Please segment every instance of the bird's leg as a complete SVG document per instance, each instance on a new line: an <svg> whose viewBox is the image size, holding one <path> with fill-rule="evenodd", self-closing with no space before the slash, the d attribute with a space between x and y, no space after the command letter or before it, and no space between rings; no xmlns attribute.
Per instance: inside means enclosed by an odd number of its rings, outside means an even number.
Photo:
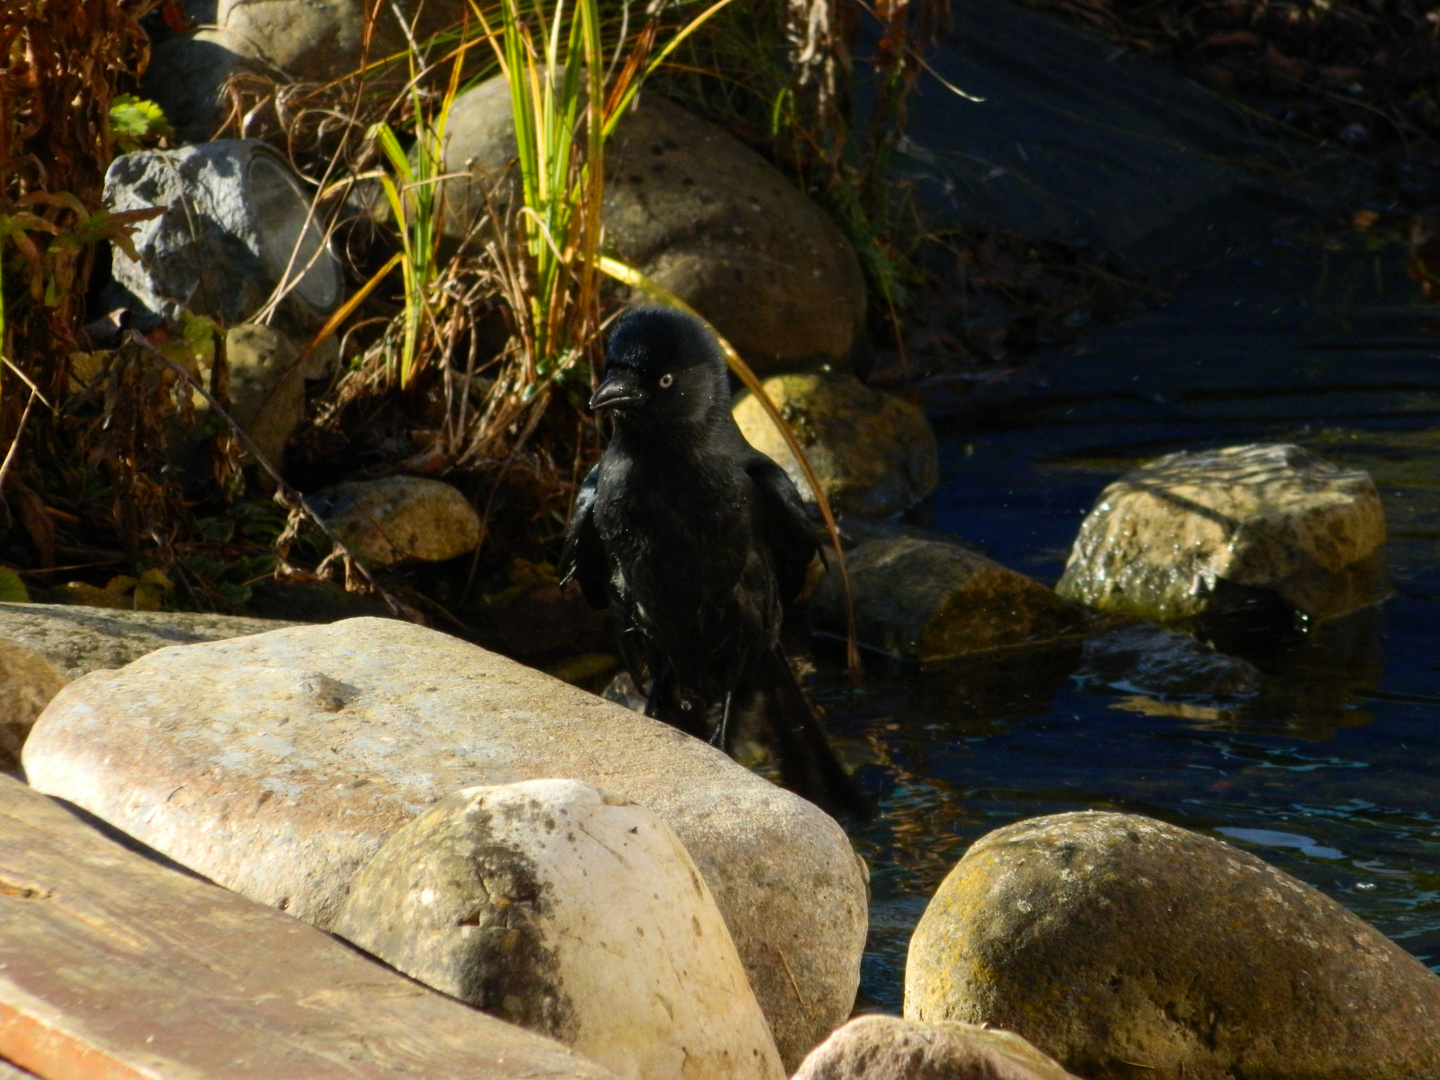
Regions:
<svg viewBox="0 0 1440 1080"><path fill-rule="evenodd" d="M650 718L664 718L660 716L661 703L669 692L673 681L673 671L667 664L652 678L645 709L644 715Z"/></svg>
<svg viewBox="0 0 1440 1080"><path fill-rule="evenodd" d="M710 739L710 743L728 753L728 732L733 700L733 691L727 691L724 700L719 724Z"/></svg>

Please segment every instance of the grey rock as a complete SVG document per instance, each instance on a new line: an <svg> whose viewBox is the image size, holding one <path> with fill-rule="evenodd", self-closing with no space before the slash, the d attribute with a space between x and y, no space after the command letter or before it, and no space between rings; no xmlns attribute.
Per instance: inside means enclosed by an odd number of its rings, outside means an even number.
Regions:
<svg viewBox="0 0 1440 1080"><path fill-rule="evenodd" d="M1130 472L1104 490L1081 527L1057 590L1060 595L1102 610L1126 611L1161 621L1244 606L1257 591L1270 594L1311 617L1326 618L1374 602L1386 596L1384 555L1385 523L1378 492L1367 473L1337 467L1296 446L1258 444L1205 452L1171 454Z"/></svg>
<svg viewBox="0 0 1440 1080"><path fill-rule="evenodd" d="M69 799L145 843L221 884L326 929L333 923L358 870L390 836L433 803L461 788L559 776L619 792L654 811L685 844L722 913L788 1068L847 1017L855 996L867 924L865 872L839 825L813 805L756 776L699 740L444 634L396 621L366 618L154 653L120 672L96 673L63 689L35 725L22 759L33 786ZM318 675L358 691L336 712L323 708L312 683Z"/></svg>
<svg viewBox="0 0 1440 1080"><path fill-rule="evenodd" d="M145 655L165 647L258 634L288 626L292 622L205 613L125 611L76 605L0 603L0 638L29 648L52 663L67 682L95 670L120 668Z"/></svg>
<svg viewBox="0 0 1440 1080"><path fill-rule="evenodd" d="M371 568L382 568L409 561L443 561L474 550L480 540L480 518L475 510L458 490L444 482L420 477L396 476L378 480L352 481L319 491L310 500L312 507L335 529L347 546Z"/></svg>
<svg viewBox="0 0 1440 1080"><path fill-rule="evenodd" d="M182 307L232 326L246 320L266 302L282 278L294 283L280 307L286 318L303 327L316 328L343 300L343 275L316 222L307 220L310 200L280 155L256 140L221 140L167 151L141 151L116 157L106 175L104 198L112 212L166 206L166 213L138 225L133 241L142 259L138 264L117 248L111 269L116 282L134 297L137 313L175 317Z"/></svg>
<svg viewBox="0 0 1440 1080"><path fill-rule="evenodd" d="M832 364L847 367L864 340L865 287L858 261L844 236L826 214L754 151L725 132L659 96L646 93L618 125L606 148L606 184L603 212L607 241L624 260L679 296L712 322L757 372L768 373ZM447 130L444 171L471 173L446 183L447 231L453 242L467 235L487 209L486 192L502 213L514 200L515 182L506 175L516 154L510 99L505 80L496 77L456 99Z"/></svg>
<svg viewBox="0 0 1440 1080"><path fill-rule="evenodd" d="M18 643L0 638L0 770L13 770L19 766L21 749L36 719L52 698L68 681L52 662L34 650Z"/></svg>
<svg viewBox="0 0 1440 1080"><path fill-rule="evenodd" d="M872 1014L853 1019L813 1051L795 1072L793 1080L1028 1080L1079 1080L1015 1033L953 1021L922 1022Z"/></svg>
<svg viewBox="0 0 1440 1080"><path fill-rule="evenodd" d="M904 511L932 493L939 481L938 451L934 434L919 407L898 397L867 388L854 377L830 373L781 375L765 380L762 387L797 437L832 506L838 511L864 517L884 517ZM809 484L777 428L752 393L745 391L738 397L732 411L748 442L780 464L795 482L803 498L814 501Z"/></svg>
<svg viewBox="0 0 1440 1080"><path fill-rule="evenodd" d="M224 91L227 81L236 75L255 70L264 70L264 65L249 61L226 46L223 35L203 30L194 34L165 41L154 48L150 64L142 77L140 94L161 106L178 139L184 142L206 142L218 131L229 111Z"/></svg>
<svg viewBox="0 0 1440 1080"><path fill-rule="evenodd" d="M399 831L361 868L333 930L408 975L519 1026L553 1037L618 1074L651 1080L782 1080L786 1073L725 924L687 851L659 817L624 797L570 780L549 779L462 790L442 800Z"/></svg>
<svg viewBox="0 0 1440 1080"><path fill-rule="evenodd" d="M1245 660L1216 652L1187 634L1167 630L1149 622L1117 628L1086 639L1083 650L1084 667L1077 675L1084 681L1094 681L1127 692L1165 696L1189 696L1211 698L1235 698L1255 695L1263 688L1260 670Z"/></svg>
<svg viewBox="0 0 1440 1080"><path fill-rule="evenodd" d="M1279 1080L1392 1080L1440 1077L1440 979L1411 955L1321 893L1228 844L1137 815L1084 812L1030 819L990 833L970 848L937 891L912 937L906 971L905 1013L908 1018L992 1024L1018 1033L1081 1077L1133 1077L1137 1065L1157 1080L1223 1080L1243 1075Z"/></svg>
<svg viewBox="0 0 1440 1080"><path fill-rule="evenodd" d="M906 660L941 661L972 654L1047 647L1080 634L1086 622L1083 612L1038 583L983 556L952 544L902 537L869 541L853 549L847 556L859 641L866 646ZM817 585L810 605L816 629L842 637L846 632L844 601L838 572L832 567Z"/></svg>

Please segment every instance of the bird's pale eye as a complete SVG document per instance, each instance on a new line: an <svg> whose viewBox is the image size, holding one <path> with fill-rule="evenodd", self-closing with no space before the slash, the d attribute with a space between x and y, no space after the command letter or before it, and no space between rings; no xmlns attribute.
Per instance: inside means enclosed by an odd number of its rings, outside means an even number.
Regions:
<svg viewBox="0 0 1440 1080"><path fill-rule="evenodd" d="M673 384L674 380L673 374L667 372L660 377L657 384L662 388L668 388Z"/></svg>

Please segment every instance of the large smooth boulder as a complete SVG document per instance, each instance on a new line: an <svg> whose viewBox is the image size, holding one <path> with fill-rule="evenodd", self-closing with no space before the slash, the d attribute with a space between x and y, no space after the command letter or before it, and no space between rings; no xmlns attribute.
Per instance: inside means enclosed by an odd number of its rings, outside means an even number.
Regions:
<svg viewBox="0 0 1440 1080"><path fill-rule="evenodd" d="M934 434L919 407L896 396L868 388L852 376L829 373L782 375L765 380L762 387L796 436L832 506L839 512L867 517L885 517L902 512L931 494L939 482L938 451ZM732 412L746 439L784 468L807 501L815 501L809 483L769 415L753 395L745 390L737 399Z"/></svg>
<svg viewBox="0 0 1440 1080"><path fill-rule="evenodd" d="M904 659L932 662L987 652L1036 649L1075 639L1085 626L1084 613L1040 584L981 555L953 544L904 536L867 541L846 554L859 639L862 645ZM837 570L832 567L816 586L810 609L817 629L838 636L846 634L844 600Z"/></svg>
<svg viewBox="0 0 1440 1080"><path fill-rule="evenodd" d="M1086 811L1031 819L992 832L972 846L938 889L912 937L904 982L907 1018L992 1024L1016 1032L1081 1076L1102 1080L1134 1076L1138 1065L1154 1080L1224 1080L1240 1076L1287 1080L1392 1080L1440 1077L1440 977L1333 900L1255 857L1215 840L1139 815Z"/></svg>
<svg viewBox="0 0 1440 1080"><path fill-rule="evenodd" d="M846 367L864 346L865 286L858 260L842 233L826 214L762 157L729 134L654 93L645 93L618 125L606 146L604 216L607 247L706 316L759 373L773 373L831 364ZM494 205L502 212L512 207L516 188L511 169L516 147L508 85L498 76L457 97L447 127L443 173L466 173L445 183L446 233L456 242Z"/></svg>
<svg viewBox="0 0 1440 1080"><path fill-rule="evenodd" d="M888 1016L873 1015L856 1018L837 1031L806 1058L792 1080L1078 1080L1073 1075L1014 1033L956 1021L920 1022Z"/></svg>
<svg viewBox="0 0 1440 1080"><path fill-rule="evenodd" d="M815 806L757 777L705 743L455 638L398 621L365 618L157 652L118 672L96 673L63 689L38 721L25 748L24 766L34 786L74 801L117 827L221 884L320 926L331 927L359 869L389 837L433 803L462 788L562 776L621 793L654 811L686 845L722 913L788 1067L847 1017L855 995L867 923L865 870L839 826Z"/></svg>
<svg viewBox="0 0 1440 1080"><path fill-rule="evenodd" d="M282 156L258 140L218 140L200 145L129 153L116 158L105 175L104 202L112 212L164 208L163 215L138 223L133 238L140 262L116 248L111 269L115 282L129 294L118 298L138 318L177 317L183 308L213 318L228 327L242 322L257 312L283 280L290 284L278 308L285 322L315 330L344 300L344 275L310 209L310 199Z"/></svg>
<svg viewBox="0 0 1440 1080"><path fill-rule="evenodd" d="M1226 610L1252 603L1257 592L1272 595L1310 617L1325 618L1377 601L1385 596L1384 517L1379 495L1367 473L1337 467L1294 445L1257 444L1203 452L1171 454L1136 469L1106 487L1081 527L1057 590L1060 595L1102 610L1124 610L1160 621Z"/></svg>
<svg viewBox="0 0 1440 1080"><path fill-rule="evenodd" d="M593 1061L633 1080L784 1080L784 1068L722 917L683 845L655 814L622 796L566 779L466 789L446 798L396 833L360 871L333 931L418 980L522 1027L559 1039Z"/></svg>
<svg viewBox="0 0 1440 1080"><path fill-rule="evenodd" d="M419 477L395 476L376 480L352 481L319 491L310 499L311 505L338 534L350 550L372 568L383 568L410 561L440 562L473 551L480 542L480 517L461 492L442 481Z"/></svg>

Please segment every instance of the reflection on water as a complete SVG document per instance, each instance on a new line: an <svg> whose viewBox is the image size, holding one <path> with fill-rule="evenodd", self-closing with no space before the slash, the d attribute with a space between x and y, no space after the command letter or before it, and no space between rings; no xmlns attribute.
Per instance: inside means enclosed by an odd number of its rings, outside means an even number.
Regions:
<svg viewBox="0 0 1440 1080"><path fill-rule="evenodd" d="M1278 248L1231 259L1186 288L1169 307L1121 325L1046 363L1048 388L1009 411L941 423L945 485L935 498L928 525L963 536L995 558L1050 583L1058 578L1078 524L1103 486L1132 465L1164 453L1264 441L1295 442L1343 466L1368 469L1382 492L1390 535L1387 553L1394 596L1385 604L1316 626L1297 625L1288 613L1191 627L1198 637L1255 663L1266 676L1261 694L1238 702L1173 699L1113 690L1071 678L1080 665L1078 649L992 664L959 664L921 672L881 664L870 669L861 691L849 696L838 658L822 650L812 688L828 710L832 730L881 798L884 814L853 837L872 869L872 930L863 972L862 1003L899 1010L907 938L939 882L977 837L1016 819L1092 807L1142 813L1228 840L1328 893L1432 965L1440 963L1440 426L1440 340L1421 330L1440 310L1420 304L1390 256L1377 274L1376 253L1326 253Z"/></svg>

